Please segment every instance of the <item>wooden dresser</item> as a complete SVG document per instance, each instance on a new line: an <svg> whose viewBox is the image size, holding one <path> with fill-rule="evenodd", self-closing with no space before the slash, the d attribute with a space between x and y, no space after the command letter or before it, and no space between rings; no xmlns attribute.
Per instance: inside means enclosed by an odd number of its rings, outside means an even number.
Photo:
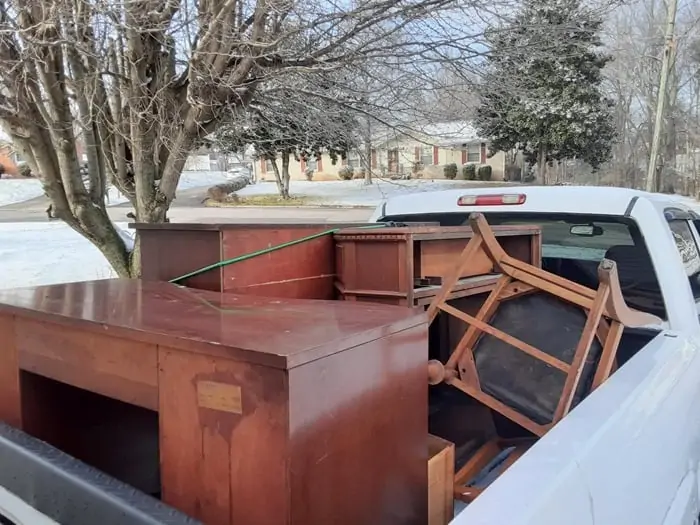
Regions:
<svg viewBox="0 0 700 525"><path fill-rule="evenodd" d="M355 302L287 300L225 294L184 288L161 282L116 279L0 291L0 419L25 431L211 525L393 525L425 525L428 516L426 364L428 353L426 316L411 309Z"/></svg>
<svg viewBox="0 0 700 525"><path fill-rule="evenodd" d="M334 235L336 246L335 262L337 279L336 284L342 299L352 301L366 301L409 306L424 306L430 303L441 286L442 279L452 270L462 251L474 234L470 227L411 226L367 230L352 228L343 229ZM541 267L541 243L539 226L497 226L492 229L499 242L508 254L520 260ZM451 300L492 290L498 277L491 261L481 251L462 272L462 279L451 296Z"/></svg>
<svg viewBox="0 0 700 525"><path fill-rule="evenodd" d="M262 223L229 223L195 223L131 224L140 236L142 278L146 280L167 281L212 264L337 228L362 225L362 223ZM332 235L323 235L311 240L228 266L217 268L178 283L193 288L232 293L261 296L312 299L333 299L335 294L333 287L334 273L334 247Z"/></svg>

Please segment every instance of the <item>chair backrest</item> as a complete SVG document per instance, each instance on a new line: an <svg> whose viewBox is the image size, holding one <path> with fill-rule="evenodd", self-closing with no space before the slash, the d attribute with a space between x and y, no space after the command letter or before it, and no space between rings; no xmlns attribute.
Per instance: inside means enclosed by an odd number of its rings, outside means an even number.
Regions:
<svg viewBox="0 0 700 525"><path fill-rule="evenodd" d="M431 321L440 310L467 323L467 330L441 371L433 362L429 367L429 380L433 382L444 380L540 437L568 413L589 391L602 383L614 368L615 356L624 325L635 326L658 321L655 317L629 309L622 298L615 263L609 260L602 261L598 269L599 285L596 291L508 256L499 243L482 214L473 214L469 221L475 234L456 263L454 272L445 282L427 312ZM463 312L447 303L447 299L459 276L460 272L479 251L486 253L501 276L475 316Z"/></svg>

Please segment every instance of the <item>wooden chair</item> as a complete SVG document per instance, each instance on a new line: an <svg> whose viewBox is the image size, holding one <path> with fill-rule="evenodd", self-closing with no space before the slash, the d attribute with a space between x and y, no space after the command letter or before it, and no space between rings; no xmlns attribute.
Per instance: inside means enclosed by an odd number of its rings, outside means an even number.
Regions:
<svg viewBox="0 0 700 525"><path fill-rule="evenodd" d="M640 326L661 323L658 317L629 309L622 298L615 262L604 259L598 269L599 285L596 291L510 257L502 249L482 214L471 214L469 222L475 234L461 254L457 263L427 311L431 323L440 311L461 319L468 327L445 364L435 360L429 363L428 374L431 385L445 381L539 437L564 417L577 402L607 379L614 367L616 352L625 326ZM450 292L464 268L479 251L485 252L501 275L474 317L448 304ZM468 484L472 479L507 449L511 450L500 466L500 473L521 456L535 440L529 439L515 444L498 440L487 442L455 475L455 495L465 501L472 501L484 489ZM539 329L548 352L505 332L510 327L526 335ZM512 370L517 370L519 375L503 379L503 361L509 361ZM542 332L543 320L549 321L550 331ZM571 329L564 330L558 323L563 319ZM529 395L536 408L522 400ZM529 359L526 365L519 365L521 359ZM537 317L546 314L548 307L550 317ZM530 373L529 382L522 377ZM538 311L529 314L537 306Z"/></svg>

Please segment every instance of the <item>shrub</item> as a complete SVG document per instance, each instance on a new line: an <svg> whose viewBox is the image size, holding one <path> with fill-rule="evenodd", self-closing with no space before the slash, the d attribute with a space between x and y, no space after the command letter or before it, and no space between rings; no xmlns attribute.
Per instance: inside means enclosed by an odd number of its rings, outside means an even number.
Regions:
<svg viewBox="0 0 700 525"><path fill-rule="evenodd" d="M462 178L465 180L476 180L476 165L474 164L467 164L462 167Z"/></svg>
<svg viewBox="0 0 700 525"><path fill-rule="evenodd" d="M364 179L366 174L366 171L364 167L361 167L354 171L354 175L353 178L356 179Z"/></svg>
<svg viewBox="0 0 700 525"><path fill-rule="evenodd" d="M417 174L423 171L424 170L424 166L422 162L420 161L415 161L417 162L413 162L412 169L413 170L411 170L413 174Z"/></svg>
<svg viewBox="0 0 700 525"><path fill-rule="evenodd" d="M492 167L489 165L482 165L478 167L477 177L478 175L478 180L483 181L490 181L492 176Z"/></svg>
<svg viewBox="0 0 700 525"><path fill-rule="evenodd" d="M514 165L510 165L505 167L505 181L521 181L521 167Z"/></svg>
<svg viewBox="0 0 700 525"><path fill-rule="evenodd" d="M32 175L32 171L29 165L25 162L20 162L17 166L19 174L23 177L31 177Z"/></svg>
<svg viewBox="0 0 700 525"><path fill-rule="evenodd" d="M522 177L522 181L525 183L531 183L535 181L536 177L532 166L528 168L526 168L526 170L523 176Z"/></svg>
<svg viewBox="0 0 700 525"><path fill-rule="evenodd" d="M456 164L455 163L451 163L444 166L443 170L444 176L446 179L453 180L456 178L458 172L458 168Z"/></svg>
<svg viewBox="0 0 700 525"><path fill-rule="evenodd" d="M354 169L348 166L344 166L346 167L341 168L338 173L340 179L345 180L352 180L354 176Z"/></svg>
<svg viewBox="0 0 700 525"><path fill-rule="evenodd" d="M307 168L305 171L305 176L307 181L312 181L313 179L314 174L314 170L310 168Z"/></svg>

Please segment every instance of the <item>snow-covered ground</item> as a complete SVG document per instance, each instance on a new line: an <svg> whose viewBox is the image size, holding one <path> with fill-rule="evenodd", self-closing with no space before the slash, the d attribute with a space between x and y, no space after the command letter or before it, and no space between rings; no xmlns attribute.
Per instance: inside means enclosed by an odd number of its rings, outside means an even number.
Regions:
<svg viewBox="0 0 700 525"><path fill-rule="evenodd" d="M0 179L0 207L30 200L43 195L43 191L40 181L33 179Z"/></svg>
<svg viewBox="0 0 700 525"><path fill-rule="evenodd" d="M40 181L36 179L0 179L0 207L7 205L19 203L27 201L43 195L43 189ZM184 172L182 175L178 185L178 190L185 190L200 187L207 187L225 182L232 177L225 172L214 172ZM108 191L107 202L110 207L128 201L115 187L110 187Z"/></svg>
<svg viewBox="0 0 700 525"><path fill-rule="evenodd" d="M436 191L437 190L461 187L465 186L465 181L427 180L414 180L400 181L376 180L374 184L366 186L361 179L350 181L291 181L290 190L293 195L307 198L309 204L315 204L349 206L375 206L384 198L407 193ZM0 179L0 206L24 202L43 195L40 181L35 179ZM229 181L232 176L224 172L184 172L178 184L178 190L181 191L200 187L205 188ZM275 182L262 182L248 186L237 193L241 196L276 195L277 190ZM107 202L108 206L114 206L128 201L115 187L109 187ZM470 186L479 183L470 181Z"/></svg>
<svg viewBox="0 0 700 525"><path fill-rule="evenodd" d="M698 213L700 213L700 202L695 199L691 197L689 197L677 195L676 198L681 202L687 206L693 209Z"/></svg>
<svg viewBox="0 0 700 525"><path fill-rule="evenodd" d="M477 185L481 183L473 181L425 180L418 179L393 181L385 179L376 179L372 185L365 185L363 180L340 181L291 181L290 186L290 192L293 196L304 197L308 204L313 204L343 206L376 206L385 198L409 193L426 192ZM277 190L275 182L261 182L248 186L235 193L242 197L246 197L262 195L277 195ZM499 184L497 181L488 184Z"/></svg>
<svg viewBox="0 0 700 525"><path fill-rule="evenodd" d="M229 181L233 176L225 172L213 171L211 172L183 172L178 185L178 191L186 190L200 187L207 188L211 186ZM107 198L108 206L112 206L128 202L128 199L124 196L114 187L110 187Z"/></svg>
<svg viewBox="0 0 700 525"><path fill-rule="evenodd" d="M114 272L103 256L92 244L61 222L49 223L0 223L0 289L4 289L45 284L109 278L114 276ZM120 228L127 229L127 224L117 224Z"/></svg>

